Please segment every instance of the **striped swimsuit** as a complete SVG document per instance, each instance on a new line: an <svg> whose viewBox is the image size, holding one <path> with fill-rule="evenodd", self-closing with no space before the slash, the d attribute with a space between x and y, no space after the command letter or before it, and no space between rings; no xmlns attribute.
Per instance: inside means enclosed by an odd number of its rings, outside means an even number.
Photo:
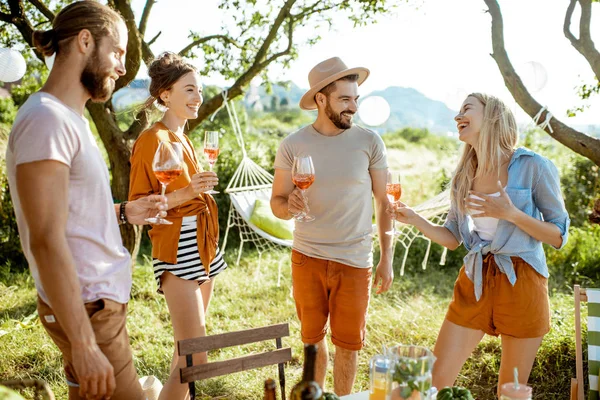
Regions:
<svg viewBox="0 0 600 400"><path fill-rule="evenodd" d="M197 242L197 216L188 216L183 218L178 245L177 260L177 264L170 264L153 258L153 264L154 274L158 287L158 292L162 293L160 276L166 271L182 279L198 281L199 285L214 277L227 268L226 264L219 249L217 248L216 254L210 266L210 272L208 276L200 258Z"/></svg>

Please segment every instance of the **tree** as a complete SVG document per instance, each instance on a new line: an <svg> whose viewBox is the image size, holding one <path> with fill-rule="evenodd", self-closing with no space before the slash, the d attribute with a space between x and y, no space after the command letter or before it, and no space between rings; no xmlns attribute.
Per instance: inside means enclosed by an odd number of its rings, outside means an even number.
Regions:
<svg viewBox="0 0 600 400"><path fill-rule="evenodd" d="M576 50L586 59L595 75L597 83L589 87L584 85L580 94L585 98L600 91L599 81L600 77L600 53L595 47L591 37L590 24L592 11L591 4L594 0L569 0L564 20L563 31L565 36ZM492 57L495 61L504 80L506 86L515 100L526 113L534 118L543 107L528 90L510 62L504 43L503 30L503 19L497 0L484 0L492 19L491 31L493 50ZM550 122L549 126L544 129L550 136L575 152L585 157L600 166L600 140L570 127L553 116ZM579 28L579 38L575 37L570 28L572 16L578 2L581 8L581 14ZM549 112L545 110L540 117L540 121L545 121Z"/></svg>
<svg viewBox="0 0 600 400"><path fill-rule="evenodd" d="M180 49L179 54L190 57L205 57L207 66L203 73L217 72L226 78L234 80L233 84L225 91L205 100L199 111L198 119L189 122L190 131L220 108L226 95L228 101L240 96L253 78L260 76L266 79L269 66L279 62L286 67L297 55L297 31L306 28L307 44L314 44L320 39L319 32L323 27L332 27L334 15L338 21L345 17L357 26L374 22L377 16L390 12L394 7L390 0L282 0L263 2L252 0L220 0L219 8L226 11L230 21L224 21L220 34L204 35L190 31L190 43ZM129 185L129 157L132 143L149 124L149 118L147 112L141 112L130 126L125 129L119 127L110 100L105 103L88 103L87 107L108 154L112 176L111 186L114 198L122 200L127 197ZM13 29L7 33L0 29L0 39L5 45L21 41L32 47L32 34L35 29L47 29L57 10L70 2L63 0L58 1L40 0L0 0L0 28L7 26ZM151 47L161 32L148 39L147 30L152 8L158 0L146 0L138 23L129 0L108 0L108 4L123 16L129 32L126 66L127 73L117 81L115 91L127 85L135 78L142 62L149 63L154 57ZM122 233L126 247L135 254L139 243L140 231L126 225ZM36 56L43 61L42 55L36 52ZM50 4L56 5L53 11Z"/></svg>

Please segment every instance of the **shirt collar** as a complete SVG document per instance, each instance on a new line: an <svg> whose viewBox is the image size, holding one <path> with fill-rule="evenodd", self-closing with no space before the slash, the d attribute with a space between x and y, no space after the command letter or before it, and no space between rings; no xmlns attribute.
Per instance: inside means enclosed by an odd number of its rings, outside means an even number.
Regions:
<svg viewBox="0 0 600 400"><path fill-rule="evenodd" d="M516 160L522 156L533 156L536 154L533 151L524 147L520 147L515 150L515 151L512 156L508 167L510 168L510 167Z"/></svg>

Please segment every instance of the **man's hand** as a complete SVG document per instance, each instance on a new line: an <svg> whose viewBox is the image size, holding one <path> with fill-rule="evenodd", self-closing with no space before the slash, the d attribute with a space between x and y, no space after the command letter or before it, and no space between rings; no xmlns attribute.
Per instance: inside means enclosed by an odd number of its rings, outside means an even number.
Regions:
<svg viewBox="0 0 600 400"><path fill-rule="evenodd" d="M389 290L392 284L394 275L391 261L387 260L381 259L376 269L375 277L373 281L373 286L377 288L376 294L380 294L385 292Z"/></svg>
<svg viewBox="0 0 600 400"><path fill-rule="evenodd" d="M295 216L303 212L307 211L306 203L301 191L296 187L288 197L288 210L291 214Z"/></svg>
<svg viewBox="0 0 600 400"><path fill-rule="evenodd" d="M101 351L97 344L93 344L77 345L73 345L71 349L72 353L73 366L77 375L79 386L79 395L85 399L98 400L110 399L114 392L116 387L116 383L113 368L106 357Z"/></svg>
<svg viewBox="0 0 600 400"><path fill-rule="evenodd" d="M133 201L127 203L125 211L126 216L129 223L137 225L143 225L148 223L144 219L156 216L158 212L161 218L166 217L167 204L167 200L165 196L157 195L149 195L149 196Z"/></svg>

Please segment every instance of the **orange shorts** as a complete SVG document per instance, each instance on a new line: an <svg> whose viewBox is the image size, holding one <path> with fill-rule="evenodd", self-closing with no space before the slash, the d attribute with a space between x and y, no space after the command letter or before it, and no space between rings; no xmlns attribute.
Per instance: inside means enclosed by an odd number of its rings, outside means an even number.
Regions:
<svg viewBox="0 0 600 400"><path fill-rule="evenodd" d="M363 346L366 328L366 318L370 295L371 277L371 268L357 268L336 262L310 257L293 250L292 255L292 274L293 290L297 313L301 323L301 332L303 343L314 344L319 342L325 337L327 330L327 322L329 318L332 337L332 341L335 345L348 350L360 350Z"/></svg>
<svg viewBox="0 0 600 400"><path fill-rule="evenodd" d="M505 274L500 271L494 260L493 255L488 255L483 261L483 284L482 295L479 301L475 300L474 284L467 276L463 265L455 284L453 297L446 315L447 320L461 326L482 331L493 336L504 335L519 338L534 338L543 336L550 331L550 316L547 279L540 275L528 263L517 257L512 257L513 263L517 279L513 287Z"/></svg>
<svg viewBox="0 0 600 400"><path fill-rule="evenodd" d="M116 388L111 400L141 400L145 397L138 379L136 370L133 364L132 353L125 324L127 306L105 298L85 305L96 339L97 344L114 368ZM59 322L56 318L52 309L38 297L38 314L45 329L51 338L63 354L64 369L69 387L69 399L85 399L78 395L79 388L77 375L72 365L71 345Z"/></svg>

